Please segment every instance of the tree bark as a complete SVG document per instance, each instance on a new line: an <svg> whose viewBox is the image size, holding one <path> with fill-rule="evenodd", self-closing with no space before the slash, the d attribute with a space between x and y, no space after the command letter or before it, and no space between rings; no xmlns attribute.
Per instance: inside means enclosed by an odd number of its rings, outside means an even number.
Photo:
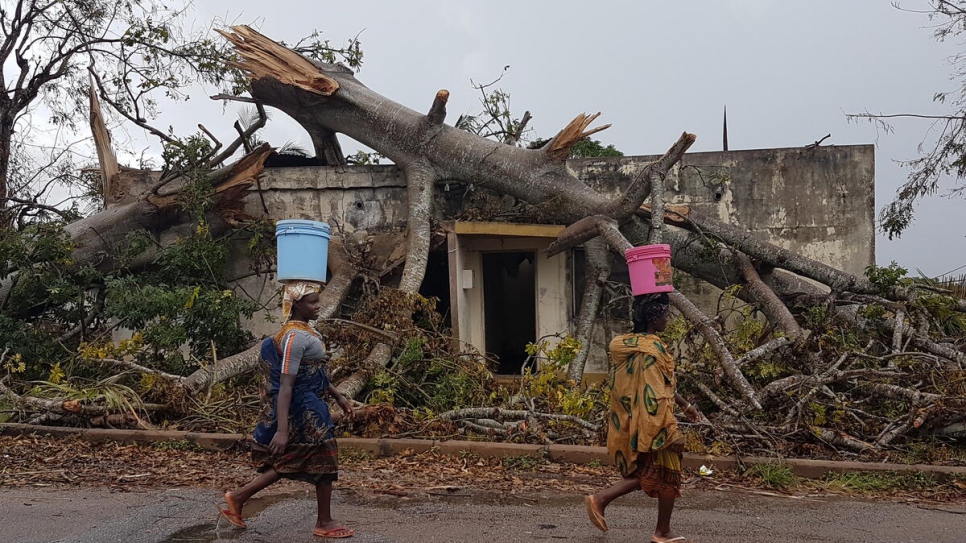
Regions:
<svg viewBox="0 0 966 543"><path fill-rule="evenodd" d="M611 271L610 256L607 246L602 240L590 240L585 245L586 269L582 303L576 319L575 337L580 341L581 347L568 369L568 379L573 381L579 386L582 381L587 359L592 346L593 326L597 317L604 285Z"/></svg>
<svg viewBox="0 0 966 543"><path fill-rule="evenodd" d="M797 341L802 334L802 330L787 307L767 285L763 282L751 261L746 255L739 253L737 257L739 266L746 282L745 286L750 296L758 302L762 311L766 316L769 322L773 323L785 332L791 342Z"/></svg>
<svg viewBox="0 0 966 543"><path fill-rule="evenodd" d="M419 161L403 167L407 177L408 211L408 232L407 239L408 249L402 278L400 284L400 291L414 293L418 291L424 278L427 264L431 237L431 224L434 184L435 180L431 165Z"/></svg>
<svg viewBox="0 0 966 543"><path fill-rule="evenodd" d="M311 133L319 127L345 134L381 153L404 169L418 163L432 169L433 180L458 179L513 196L538 206L552 203L555 215L564 223L574 222L597 210L633 212L647 195L647 187L632 191L634 199L612 201L580 181L559 159L559 148L549 145L533 151L493 141L441 123L437 112L431 110L432 117L409 109L366 88L348 70L336 65L291 59L293 52L247 27L235 26L232 33L223 33L236 47L242 59L237 65L249 74L253 97L290 115ZM580 115L554 139L563 142L576 141L600 129L585 130L587 121L597 117ZM663 176L693 142L693 135L685 134L667 159L656 161L651 170Z"/></svg>
<svg viewBox="0 0 966 543"><path fill-rule="evenodd" d="M11 142L13 136L15 119L12 114L0 116L0 228L10 227L13 223L13 217L7 213L8 203L8 198L11 197L9 183L9 169L12 149ZM5 111L8 108L1 108Z"/></svg>
<svg viewBox="0 0 966 543"><path fill-rule="evenodd" d="M855 276L818 261L811 259L758 238L755 234L739 226L728 224L707 216L688 206L674 206L673 210L669 210L669 221L673 224L694 233L718 240L758 261L766 262L771 266L784 269L804 277L820 282L835 290L872 294L878 291L867 279ZM649 216L650 212L645 208L640 211L643 216Z"/></svg>

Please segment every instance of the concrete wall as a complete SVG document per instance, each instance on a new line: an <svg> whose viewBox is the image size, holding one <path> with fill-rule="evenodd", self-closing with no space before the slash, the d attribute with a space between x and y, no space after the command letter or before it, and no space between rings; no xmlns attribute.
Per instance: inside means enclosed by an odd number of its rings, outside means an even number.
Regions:
<svg viewBox="0 0 966 543"><path fill-rule="evenodd" d="M866 267L875 262L874 146L869 145L828 147L749 150L722 152L688 153L666 178L666 201L687 204L703 213L748 229L774 244L857 275L862 275ZM569 164L577 175L602 192L617 194L646 164L659 156L571 160ZM676 271L676 285L700 308L711 315L717 311L721 290ZM594 331L593 344L603 346L614 334L626 331L627 323L611 319L600 319ZM603 349L594 349L588 361L587 373L605 373L608 365ZM618 270L611 279L619 281L624 270Z"/></svg>
<svg viewBox="0 0 966 543"><path fill-rule="evenodd" d="M246 199L246 211L253 216L267 215L275 219L308 219L328 222L333 227L333 235L342 232L362 238L367 234L406 228L406 184L402 172L394 166L361 166L348 168L323 167L266 168L258 186L252 188ZM274 333L279 326L280 287L273 274L254 275L245 256L245 244L241 242L234 252L237 256L232 273L236 292L260 301L267 308L246 322L246 328L258 337Z"/></svg>
<svg viewBox="0 0 966 543"><path fill-rule="evenodd" d="M302 167L275 169L268 167L260 181L262 198L255 192L247 198L247 210L253 215L261 215L264 211L263 200L270 216L277 219L301 219L322 220L340 225L350 232L358 231L375 232L405 227L407 215L406 210L406 187L404 174L395 166L360 166L356 167Z"/></svg>
<svg viewBox="0 0 966 543"><path fill-rule="evenodd" d="M722 152L690 153L671 171L666 182L668 200L675 203L686 203L707 214L729 223L740 225L783 247L854 274L862 274L866 266L874 262L875 209L874 192L874 147L870 145L751 150ZM574 160L569 163L577 175L602 192L616 192L633 178L643 164L658 156Z"/></svg>
<svg viewBox="0 0 966 543"><path fill-rule="evenodd" d="M857 275L874 262L874 148L867 146L853 146L689 153L667 178L668 201L688 204L723 221L742 226L779 245ZM327 221L348 234L359 236L406 227L406 193L403 175L395 166L364 166L360 167L304 167L267 170L247 200L248 211L257 217L265 212L276 219L299 218ZM480 345L482 316L477 293L461 288L462 269L473 270L480 252L511 246L530 249L544 246L544 240L462 236L451 232L448 237L451 252L459 246L458 259L449 261L453 310L459 322L457 333L468 342ZM572 266L562 257L540 261L538 283L547 301L539 301L538 334L569 331L572 320ZM618 194L654 156L572 160L567 164L579 177L601 192ZM246 262L240 259L235 270L238 289L263 301L270 308L277 307L277 285L272 277L252 275ZM454 183L437 189L437 206L448 219L458 215L467 201L478 204L487 198L485 191L466 192L464 187ZM687 279L680 288L706 310L715 308L717 290ZM595 331L595 345L603 345L622 324L604 319ZM278 326L259 314L249 325L255 334L268 334ZM606 372L603 349L595 349L587 372ZM487 203L491 208L512 210L516 204L512 198L492 197Z"/></svg>
<svg viewBox="0 0 966 543"><path fill-rule="evenodd" d="M874 260L874 149L873 145L689 153L666 179L669 202L686 203L725 222L741 225L781 246L858 275ZM249 213L261 216L265 207L274 219L305 218L335 221L349 231L375 232L406 226L405 181L401 172L393 166L362 166L358 167L303 167L266 170L261 182L261 198L255 190L247 201ZM579 159L568 162L576 175L601 192L617 194L655 156ZM451 196L439 190L438 205L451 211L458 210L462 194L454 189Z"/></svg>

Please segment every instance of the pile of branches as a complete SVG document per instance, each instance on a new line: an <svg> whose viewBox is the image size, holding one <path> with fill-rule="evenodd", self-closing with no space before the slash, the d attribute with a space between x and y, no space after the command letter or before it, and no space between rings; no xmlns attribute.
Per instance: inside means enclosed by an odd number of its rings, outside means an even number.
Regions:
<svg viewBox="0 0 966 543"><path fill-rule="evenodd" d="M966 373L959 348L966 337L966 316L954 309L960 301L925 284L905 281L909 299L900 304L879 296L830 293L818 299L802 300L800 305L790 304L802 331L795 342L774 329L750 305L723 312L712 323L734 353L734 376L747 382L747 387L728 386L733 382L708 343L693 328L685 330L683 326L670 334L677 344L682 372L679 387L708 414L708 420L698 426L712 442L724 442L739 450L815 456L817 446L827 452L861 453L880 458L893 446L921 442L956 445L966 437Z"/></svg>
<svg viewBox="0 0 966 543"><path fill-rule="evenodd" d="M966 435L966 371L955 353L966 338L966 319L957 308L961 301L924 280L905 279L892 267L885 270L871 268L869 274L892 272L892 285L879 284L882 289L901 288L909 297L901 306L881 296L835 293L791 303L793 321L802 332L795 337L772 327L755 305L741 301L739 286L725 292L717 315L694 326L680 311L663 337L674 348L678 362L680 391L701 407L703 421L684 425L692 432L691 449L697 452L773 454L799 456L890 458L940 462L966 462L956 448ZM486 372L493 364L478 354L467 366L468 353L448 352L443 342L432 348L417 335L409 335L405 347L364 390L363 401L392 405L392 425L381 426L383 436L445 437L459 435L518 442L600 444L606 431L600 423L608 405L606 383L582 389L562 375L574 356L563 361L542 351L514 385L498 384ZM424 374L413 370L419 357L465 361L451 367L447 377L464 373L475 364L484 372L471 392L445 407L416 395L384 394L387 389L403 389ZM701 327L711 328L721 339L720 347L733 354L733 372L747 387L737 387ZM577 414L559 399L573 393L573 403L583 401L586 408ZM932 344L948 349L949 359L921 347ZM913 456L902 456L920 444L932 444Z"/></svg>

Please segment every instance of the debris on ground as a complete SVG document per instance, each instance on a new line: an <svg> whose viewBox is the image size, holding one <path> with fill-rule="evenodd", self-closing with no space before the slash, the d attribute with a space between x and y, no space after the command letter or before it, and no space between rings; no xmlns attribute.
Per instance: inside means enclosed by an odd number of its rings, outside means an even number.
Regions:
<svg viewBox="0 0 966 543"><path fill-rule="evenodd" d="M31 436L0 436L0 487L100 487L120 491L142 491L153 488L206 487L221 490L233 488L248 482L254 473L246 451L206 451L184 440L145 444L93 443L77 438L51 438ZM522 496L546 492L587 494L620 480L613 468L595 463L581 464L558 463L531 456L485 458L469 450L453 455L431 451L420 453L405 451L392 457L376 458L370 454L344 449L340 459L343 472L338 487L372 498L401 499L432 496L470 496L494 492L504 496ZM850 473L821 480L801 480L777 468L731 472L715 469L712 476L700 476L697 471L686 473L685 488L761 494L799 499L816 499L838 495L857 495L871 498L923 502L966 502L966 478L935 480L922 473L899 475ZM305 486L296 482L282 481L275 486L276 490Z"/></svg>

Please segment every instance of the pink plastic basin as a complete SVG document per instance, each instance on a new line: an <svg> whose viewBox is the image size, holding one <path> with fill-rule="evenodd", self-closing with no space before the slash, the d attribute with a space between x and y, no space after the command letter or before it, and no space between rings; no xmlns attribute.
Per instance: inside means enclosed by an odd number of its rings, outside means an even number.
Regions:
<svg viewBox="0 0 966 543"><path fill-rule="evenodd" d="M631 286L633 295L667 292L673 291L670 244L657 244L631 248L624 251L629 270Z"/></svg>

